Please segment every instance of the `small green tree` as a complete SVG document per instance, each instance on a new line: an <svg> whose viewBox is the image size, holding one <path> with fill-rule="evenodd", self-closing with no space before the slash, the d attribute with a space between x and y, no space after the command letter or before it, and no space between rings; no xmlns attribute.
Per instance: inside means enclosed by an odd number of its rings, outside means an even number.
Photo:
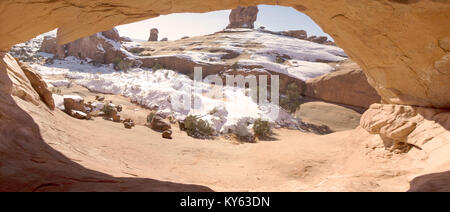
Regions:
<svg viewBox="0 0 450 212"><path fill-rule="evenodd" d="M281 99L280 103L281 107L288 111L288 112L293 113L296 111L301 102L300 96L301 97L300 89L298 88L297 84L293 83L292 83L290 84L289 84L286 92L286 96Z"/></svg>
<svg viewBox="0 0 450 212"><path fill-rule="evenodd" d="M151 112L147 117L147 122L149 125L152 121L154 116L155 116L155 112Z"/></svg>
<svg viewBox="0 0 450 212"><path fill-rule="evenodd" d="M208 122L202 119L198 116L192 115L188 115L184 121L184 127L188 135L192 137L199 138L206 138L212 136L213 132L213 130Z"/></svg>
<svg viewBox="0 0 450 212"><path fill-rule="evenodd" d="M164 67L160 64L157 62L153 65L153 68L152 66L153 71L158 71L156 70L164 69Z"/></svg>
<svg viewBox="0 0 450 212"><path fill-rule="evenodd" d="M236 62L230 67L234 70L236 70L240 67L239 66L238 62Z"/></svg>
<svg viewBox="0 0 450 212"><path fill-rule="evenodd" d="M114 68L116 70L120 70L126 72L131 68L131 67L130 63L120 58L116 58L113 62Z"/></svg>
<svg viewBox="0 0 450 212"><path fill-rule="evenodd" d="M103 108L103 111L106 117L108 117L112 116L112 112L114 109L114 107L108 103L106 103Z"/></svg>
<svg viewBox="0 0 450 212"><path fill-rule="evenodd" d="M262 138L266 138L272 135L273 133L270 127L270 123L267 121L263 120L260 118L256 120L255 121L253 125L253 130L256 136Z"/></svg>

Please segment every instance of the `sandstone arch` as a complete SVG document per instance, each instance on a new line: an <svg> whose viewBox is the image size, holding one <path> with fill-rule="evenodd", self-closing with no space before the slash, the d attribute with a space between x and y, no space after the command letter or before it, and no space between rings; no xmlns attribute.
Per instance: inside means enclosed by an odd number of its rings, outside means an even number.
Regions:
<svg viewBox="0 0 450 212"><path fill-rule="evenodd" d="M7 51L12 45L28 40L37 35L59 27L61 32L59 43L66 43L97 32L108 30L114 26L137 21L166 14L184 12L203 12L234 8L239 5L246 6L265 4L290 6L308 15L313 19L365 70L370 82L377 90L386 104L401 104L446 109L450 108L450 73L449 69L450 47L450 4L448 0L270 0L231 0L227 1L215 0L204 1L198 0L94 0L90 1L62 0L2 0L0 4L0 51ZM419 141L413 145L419 146L425 151L430 152L448 143L450 120L448 110L436 110L405 106L374 105L362 121L362 126L368 131L393 139L401 138L402 141ZM35 148L31 142L38 138L38 144L43 141L39 136L39 127L33 123L31 128L23 128L22 124L33 120L10 99L11 82L7 81L3 83L0 80L0 92L5 104L0 104L0 126L17 126L13 131L0 127L0 132L9 136L3 144L2 156L13 161L3 160L0 164L16 168L14 161L22 162L27 156L41 155L47 152L55 154L49 146ZM75 176L73 182L85 178L77 172L86 172L81 168L77 168L71 175ZM32 188L44 188L52 184L41 184L42 175L37 176L41 176ZM432 161L437 161L442 164L447 162L437 155L430 157ZM70 159L63 158L62 171L67 163L71 163ZM0 67L0 75L8 71L5 67ZM24 154L16 157L15 152L24 150ZM448 153L448 148L442 148L440 152ZM21 173L28 173L29 169L20 169ZM112 180L107 176L98 176L98 178ZM390 117L396 118L397 122L393 124ZM380 123L389 127L381 129ZM18 179L4 177L9 181ZM49 161L55 161L54 157L50 157ZM58 175L53 178L65 178ZM67 178L60 181L65 184ZM435 144L427 146L426 142ZM39 170L35 173L46 173ZM37 163L41 161L38 156ZM34 163L31 167L37 167ZM87 174L91 180L91 174Z"/></svg>
<svg viewBox="0 0 450 212"><path fill-rule="evenodd" d="M448 43L450 32L450 3L446 0L362 0L355 1L343 0L231 0L227 1L213 0L208 1L190 0L165 0L161 1L133 0L126 1L110 0L79 1L69 0L60 1L34 0L27 1L15 0L5 0L0 3L0 36L1 42L0 49L6 50L14 44L25 41L37 35L55 28L61 28L60 43L66 43L87 35L109 29L114 26L172 13L189 12L203 12L234 8L239 5L246 6L264 4L290 6L308 15L336 40L336 43L340 46L365 70L370 82L382 96L383 103L400 104L442 108L450 108L450 74L448 70L449 63L447 47L440 47L439 42Z"/></svg>

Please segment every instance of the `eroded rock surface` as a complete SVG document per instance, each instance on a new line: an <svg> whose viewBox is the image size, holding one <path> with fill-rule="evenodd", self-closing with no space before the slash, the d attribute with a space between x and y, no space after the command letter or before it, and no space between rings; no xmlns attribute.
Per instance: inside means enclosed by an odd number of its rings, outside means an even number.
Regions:
<svg viewBox="0 0 450 212"><path fill-rule="evenodd" d="M23 42L43 33L59 27L61 31L58 41L61 45L98 32L108 30L117 25L134 22L161 15L185 12L204 12L236 8L240 2L244 7L261 4L291 6L308 15L333 37L337 45L343 48L349 56L361 66L369 78L370 84L374 86L385 103L414 105L441 108L450 108L450 88L448 72L440 72L434 67L434 63L442 59L446 52L439 44L440 40L450 36L450 28L446 27L450 18L450 3L444 0L401 1L379 0L381 1L364 0L348 2L344 0L328 1L304 0L281 1L255 0L242 2L213 0L209 1L190 0L173 2L167 0L149 3L145 0L134 0L120 3L107 0L83 1L27 1L7 0L0 3L3 12L0 15L0 37L2 41L0 49L7 50L14 44Z"/></svg>
<svg viewBox="0 0 450 212"><path fill-rule="evenodd" d="M240 6L232 10L229 16L230 24L226 27L229 28L249 28L253 29L254 27L254 22L256 21L258 12L259 11L257 7L256 6L244 7Z"/></svg>
<svg viewBox="0 0 450 212"><path fill-rule="evenodd" d="M306 90L304 94L310 97L322 99L330 102L354 106L367 108L374 103L380 103L380 97L377 92L368 82L366 76L359 66L352 62L346 62L341 64L339 70L317 77L306 82Z"/></svg>
<svg viewBox="0 0 450 212"><path fill-rule="evenodd" d="M434 146L450 142L450 110L443 110L428 108L409 106L399 105L373 104L364 114L361 119L361 126L369 132L380 136L388 147L402 146L404 144L409 144L427 151L431 151ZM432 145L425 145L429 143Z"/></svg>

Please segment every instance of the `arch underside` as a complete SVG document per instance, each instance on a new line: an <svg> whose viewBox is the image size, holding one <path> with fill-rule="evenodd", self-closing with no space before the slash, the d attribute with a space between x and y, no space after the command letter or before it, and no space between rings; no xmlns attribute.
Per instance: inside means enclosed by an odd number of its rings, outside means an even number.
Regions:
<svg viewBox="0 0 450 212"><path fill-rule="evenodd" d="M13 0L5 0L0 3L0 49L7 50L13 45L30 39L38 35L60 27L59 43L66 43L97 32L107 30L115 26L173 13L192 12L204 12L234 8L239 5L244 6L263 4L290 6L308 15L327 32L345 52L363 68L371 84L382 95L383 103L411 105L440 108L450 108L450 72L438 70L433 65L447 53L439 45L440 40L450 35L450 3L446 0L329 0L231 0L227 1L217 0L202 1L198 0L131 0L127 1L111 0L76 1L75 0L51 1L33 0L29 1Z"/></svg>

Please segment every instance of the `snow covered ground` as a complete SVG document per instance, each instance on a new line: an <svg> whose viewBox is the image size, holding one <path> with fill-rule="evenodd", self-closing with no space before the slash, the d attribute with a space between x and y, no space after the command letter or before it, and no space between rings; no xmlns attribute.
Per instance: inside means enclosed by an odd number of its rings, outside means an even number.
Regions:
<svg viewBox="0 0 450 212"><path fill-rule="evenodd" d="M148 69L134 68L127 72L116 72L111 65L93 66L85 63L73 57L69 57L64 60L55 60L55 63L51 65L32 64L31 66L39 72L49 84L56 87L61 86L65 86L69 83L76 83L85 87L92 91L108 94L115 94L130 97L132 101L144 106L151 108L156 108L159 112L172 115L177 119L182 120L188 115L201 115L203 120L208 120L217 133L226 132L235 130L236 125L241 119L245 119L251 122L256 119L261 118L268 120L275 125L292 128L297 128L298 121L289 114L282 110L276 104L271 104L260 106L256 103L250 97L246 95L244 90L223 86L223 98L214 98L206 96L202 91L207 91L212 85L200 82L200 92L196 92L194 88L194 81L186 76L170 70L161 70L155 71ZM179 107L174 106L172 103L176 98L180 99L183 95L187 95L190 90L192 93L192 99L196 99L200 104L189 110ZM67 80L50 80L53 75L64 75ZM280 111L278 116L272 116L270 112L276 110Z"/></svg>
<svg viewBox="0 0 450 212"><path fill-rule="evenodd" d="M206 41L192 49L188 47L193 43L186 43L186 46L177 46L187 50L169 55L163 55L147 56L150 58L157 58L163 56L174 56L191 60L200 63L207 63L211 64L226 63L220 59L225 53L212 53L204 50L211 48L218 48L243 54L249 55L249 59L238 60L238 65L244 65L261 66L268 70L284 74L304 81L334 71L332 67L323 61L334 62L338 62L347 59L347 56L341 48L335 46L319 44L312 42L295 38L263 32L258 30L244 29L234 29L227 33L220 33L213 36L212 41ZM124 43L125 49L142 48L147 44L132 42ZM277 57L284 57L288 59L283 63L277 62ZM183 43L176 43L179 45Z"/></svg>
<svg viewBox="0 0 450 212"><path fill-rule="evenodd" d="M258 105L253 99L244 93L249 91L225 86L220 88L224 96L213 98L205 95L205 91L209 91L212 85L205 83L200 83L200 91L194 89L194 81L186 76L171 70L155 70L143 68L133 68L127 72L115 71L112 64L96 66L89 64L74 57L68 57L63 60L54 60L54 64L29 64L41 74L50 86L61 87L76 83L85 87L92 91L101 93L121 95L131 97L132 101L144 106L157 109L161 113L173 115L177 119L182 120L189 115L199 115L210 123L218 134L236 130L237 123L250 122L261 117L276 126L294 128L298 129L299 121L275 104ZM344 51L338 47L324 45L284 36L261 32L257 30L246 30L232 33L222 33L211 42L205 42L190 49L171 55L203 63L225 63L221 58L226 53L220 52L209 52L201 49L210 48L219 48L248 55L247 59L239 60L239 65L254 65L261 66L268 70L288 75L298 79L305 80L331 72L333 68L322 61L332 61L337 62L346 59ZM17 49L24 49L31 54L38 54L43 57L52 57L52 55L37 52L45 35L53 35L54 31L40 36L26 43L17 45ZM190 94L191 101L201 103L188 109L175 106L173 101ZM115 48L125 51L133 47L142 47L143 43L129 42ZM283 63L277 62L277 57L287 58ZM128 56L136 59L140 57L127 52ZM272 112L279 111L276 117ZM58 108L64 108L59 103ZM161 57L161 55L147 57ZM62 99L55 94L55 98ZM66 79L61 79L61 74Z"/></svg>

